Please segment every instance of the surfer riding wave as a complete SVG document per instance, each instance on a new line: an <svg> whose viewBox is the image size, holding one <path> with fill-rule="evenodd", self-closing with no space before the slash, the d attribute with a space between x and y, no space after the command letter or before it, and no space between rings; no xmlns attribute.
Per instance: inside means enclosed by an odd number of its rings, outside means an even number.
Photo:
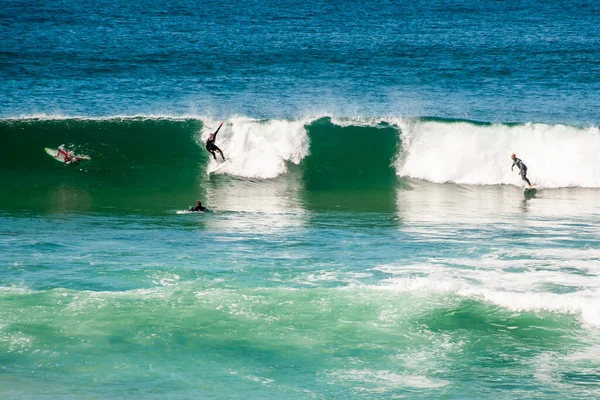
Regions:
<svg viewBox="0 0 600 400"><path fill-rule="evenodd" d="M522 160L516 157L515 153L511 154L511 158L513 161L513 165L511 166L511 170L512 172L515 165L520 169L519 174L521 177L523 181L527 182L527 183L531 189L532 185L527 176L527 167L522 161Z"/></svg>
<svg viewBox="0 0 600 400"><path fill-rule="evenodd" d="M225 158L220 148L215 145L216 138L217 134L222 126L223 125L222 121L219 126L215 132L209 135L209 137L206 143L206 148L213 156L216 162L216 160L217 160L215 152L218 152L221 156L224 162Z"/></svg>

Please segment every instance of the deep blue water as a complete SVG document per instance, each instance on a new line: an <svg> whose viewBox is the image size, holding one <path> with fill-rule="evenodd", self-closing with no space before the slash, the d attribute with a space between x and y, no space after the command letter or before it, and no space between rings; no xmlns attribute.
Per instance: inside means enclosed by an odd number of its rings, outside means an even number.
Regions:
<svg viewBox="0 0 600 400"><path fill-rule="evenodd" d="M8 1L0 9L0 72L3 83L0 93L0 114L6 117L43 113L64 115L103 116L142 114L209 115L222 118L235 114L256 117L299 117L325 113L336 116L421 116L425 115L502 122L557 122L575 124L598 124L600 82L598 18L600 5L593 1L470 1L367 2L327 1L145 2L99 1L92 4L70 1Z"/></svg>

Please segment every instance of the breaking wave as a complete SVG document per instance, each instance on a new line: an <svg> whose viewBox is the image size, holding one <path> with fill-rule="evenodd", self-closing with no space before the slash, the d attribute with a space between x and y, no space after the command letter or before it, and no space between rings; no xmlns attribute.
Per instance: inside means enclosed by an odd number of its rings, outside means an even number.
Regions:
<svg viewBox="0 0 600 400"><path fill-rule="evenodd" d="M168 181L170 185L191 181L202 186L202 180L215 175L257 180L271 179L298 170L307 189L351 187L357 188L392 187L399 179L411 178L440 183L450 182L467 185L522 184L515 170L510 172L510 154L514 152L527 164L530 178L536 186L548 188L573 187L599 188L600 182L600 130L596 127L579 127L538 123L516 124L498 124L430 118L351 118L339 119L327 117L286 120L262 120L245 117L234 117L227 120L219 134L217 142L229 160L223 164L216 162L204 148L205 139L218 125L218 121L209 118L187 117L181 118L140 116L95 119L46 117L0 120L0 132L9 151L0 160L0 169L3 173L34 174L54 181L63 179L71 169L54 161L44 153L44 147L55 148L62 144L80 154L89 155L92 159L85 167L85 178L110 186L156 185Z"/></svg>

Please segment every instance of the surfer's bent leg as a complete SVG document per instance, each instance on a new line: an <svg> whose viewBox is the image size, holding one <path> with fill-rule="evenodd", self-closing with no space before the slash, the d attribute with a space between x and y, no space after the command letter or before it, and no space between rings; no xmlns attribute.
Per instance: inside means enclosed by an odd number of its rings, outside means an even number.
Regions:
<svg viewBox="0 0 600 400"><path fill-rule="evenodd" d="M215 145L214 146L215 150L220 153L220 154L222 158L224 162L225 160L225 158L223 153L222 150Z"/></svg>
<svg viewBox="0 0 600 400"><path fill-rule="evenodd" d="M214 149L216 146L209 144L206 145L206 150L213 155L213 156L216 161L216 155L214 151Z"/></svg>

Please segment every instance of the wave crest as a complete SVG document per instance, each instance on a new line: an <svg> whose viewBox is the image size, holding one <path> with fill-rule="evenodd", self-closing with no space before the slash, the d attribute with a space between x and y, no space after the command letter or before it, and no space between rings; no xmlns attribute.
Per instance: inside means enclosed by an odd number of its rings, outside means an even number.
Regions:
<svg viewBox="0 0 600 400"><path fill-rule="evenodd" d="M468 122L449 122L425 120L404 120L399 124L402 131L402 152L396 164L398 176L422 179L437 183L455 182L459 184L480 185L513 184L517 185L521 183L517 169L511 172L510 153L516 153L528 167L528 176L534 185L547 188L576 187L600 188L600 131L597 127L581 128L563 125L551 125L539 123L531 123L518 125L504 124L479 124Z"/></svg>
<svg viewBox="0 0 600 400"><path fill-rule="evenodd" d="M248 178L268 179L287 173L287 163L299 164L309 153L309 140L305 125L306 121L270 120L263 121L254 119L238 117L229 120L218 134L217 145L224 151L227 162L221 166L219 162L211 159L207 169L208 173L214 172ZM203 146L210 134L215 131L218 125L215 121L206 121L199 137L199 145Z"/></svg>

